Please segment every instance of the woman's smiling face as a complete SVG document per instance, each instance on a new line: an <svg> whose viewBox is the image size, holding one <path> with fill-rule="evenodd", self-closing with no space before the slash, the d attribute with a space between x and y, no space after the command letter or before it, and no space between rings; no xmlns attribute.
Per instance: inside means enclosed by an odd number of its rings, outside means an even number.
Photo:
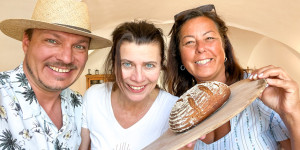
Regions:
<svg viewBox="0 0 300 150"><path fill-rule="evenodd" d="M222 39L218 31L218 29L214 22L210 19L206 17L197 17L192 19L191 19L184 23L181 29L179 38L180 40L179 46L180 48L181 59L183 64L189 73L193 75L196 78L197 82L202 81L210 81L214 80L217 81L224 80L225 76L225 64L224 66L225 54Z"/></svg>
<svg viewBox="0 0 300 150"><path fill-rule="evenodd" d="M155 88L160 75L161 65L162 57L161 59L160 51L161 51L159 43L139 44L139 45L134 42L122 42L120 49L122 77L124 82L124 84L117 82L120 89L125 96L129 99L133 101L140 101L148 97L153 90Z"/></svg>

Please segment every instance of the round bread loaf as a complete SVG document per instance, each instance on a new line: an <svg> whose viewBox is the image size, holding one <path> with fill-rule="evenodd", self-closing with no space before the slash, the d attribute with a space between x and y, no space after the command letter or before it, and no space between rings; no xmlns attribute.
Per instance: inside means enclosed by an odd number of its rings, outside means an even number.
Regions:
<svg viewBox="0 0 300 150"><path fill-rule="evenodd" d="M225 84L220 82L214 81L206 81L208 82L203 82L196 85L183 94L180 98L174 105L170 114L169 121L170 129L176 132L183 132L189 129L198 124L206 118L224 104L229 97L231 92L229 87Z"/></svg>

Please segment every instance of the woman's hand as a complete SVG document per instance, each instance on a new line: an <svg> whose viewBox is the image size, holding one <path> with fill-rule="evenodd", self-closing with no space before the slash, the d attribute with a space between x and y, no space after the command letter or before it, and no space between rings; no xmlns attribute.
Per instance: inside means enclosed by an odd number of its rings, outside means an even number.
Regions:
<svg viewBox="0 0 300 150"><path fill-rule="evenodd" d="M262 93L259 98L268 106L278 113L284 122L288 129L290 134L290 140L282 141L280 143L283 149L288 149L291 147L295 149L300 147L300 107L299 88L298 84L291 78L289 76L282 68L270 65L270 66L263 67L259 69L252 72L249 79L253 80L260 79L266 79L268 85Z"/></svg>
<svg viewBox="0 0 300 150"><path fill-rule="evenodd" d="M283 115L289 115L293 114L297 112L300 116L300 108L299 89L298 85L295 81L291 79L287 73L281 68L270 65L270 66L263 67L259 69L252 72L250 77L248 78L252 80L261 79L266 79L268 85L262 93L259 98L268 106L277 112L278 114Z"/></svg>

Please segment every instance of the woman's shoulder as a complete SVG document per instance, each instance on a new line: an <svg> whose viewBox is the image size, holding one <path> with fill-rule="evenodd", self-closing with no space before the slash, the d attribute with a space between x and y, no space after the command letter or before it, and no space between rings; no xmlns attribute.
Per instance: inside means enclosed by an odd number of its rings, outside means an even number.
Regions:
<svg viewBox="0 0 300 150"><path fill-rule="evenodd" d="M110 92L113 83L111 82L108 82L100 84L95 84L90 87L89 87L85 93L85 94L88 93L92 93L97 92L97 93L105 90L109 90Z"/></svg>
<svg viewBox="0 0 300 150"><path fill-rule="evenodd" d="M87 90L84 94L83 98L86 100L87 98L90 101L92 101L92 99L102 97L100 98L104 98L111 93L112 85L111 81L106 83L98 84L93 85L89 88Z"/></svg>
<svg viewBox="0 0 300 150"><path fill-rule="evenodd" d="M169 93L164 90L160 89L160 92L161 98L171 100L172 100L176 101L180 98Z"/></svg>

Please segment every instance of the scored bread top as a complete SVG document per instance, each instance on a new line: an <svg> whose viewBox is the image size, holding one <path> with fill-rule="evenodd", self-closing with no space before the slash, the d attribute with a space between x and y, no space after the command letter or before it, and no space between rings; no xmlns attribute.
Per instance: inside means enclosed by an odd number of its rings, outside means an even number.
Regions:
<svg viewBox="0 0 300 150"><path fill-rule="evenodd" d="M198 84L194 86L182 95L179 99L174 105L170 114L169 121L170 129L176 132L183 132L189 129L198 124L219 108L219 107L223 105L225 101L229 98L230 94L230 88L225 84L221 82L215 81L207 81Z"/></svg>

